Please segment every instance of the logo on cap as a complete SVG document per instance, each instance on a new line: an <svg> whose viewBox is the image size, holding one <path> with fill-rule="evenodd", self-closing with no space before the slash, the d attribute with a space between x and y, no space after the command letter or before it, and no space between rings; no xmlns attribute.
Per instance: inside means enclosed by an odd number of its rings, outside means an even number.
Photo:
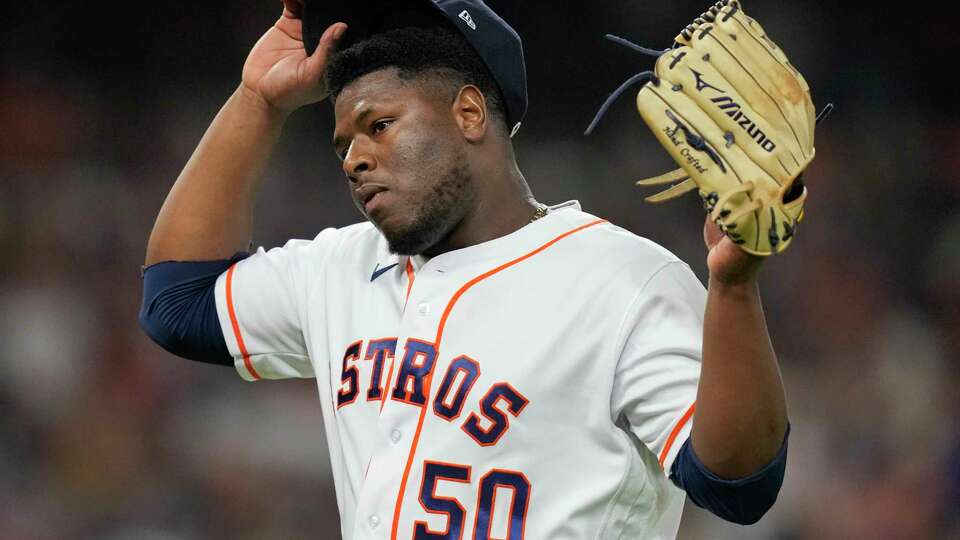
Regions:
<svg viewBox="0 0 960 540"><path fill-rule="evenodd" d="M459 18L466 22L471 29L476 30L476 25L471 16L466 9L459 14Z"/></svg>

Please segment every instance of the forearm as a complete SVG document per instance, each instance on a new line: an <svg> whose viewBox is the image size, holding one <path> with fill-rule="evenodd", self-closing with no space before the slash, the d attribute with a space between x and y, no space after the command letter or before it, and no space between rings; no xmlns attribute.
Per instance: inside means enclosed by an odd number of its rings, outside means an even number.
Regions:
<svg viewBox="0 0 960 540"><path fill-rule="evenodd" d="M776 358L768 333L756 280L730 285L710 280L704 323L703 356L696 411L691 440L696 455L708 469L721 478L740 478L752 473L769 463L776 455L783 441L787 419L784 391Z"/></svg>
<svg viewBox="0 0 960 540"><path fill-rule="evenodd" d="M246 250L251 239L253 204L263 173L287 115L272 108L241 85L226 102L213 121L175 183L161 209L149 239L145 264L149 265L166 260L202 260L225 259L237 252Z"/></svg>

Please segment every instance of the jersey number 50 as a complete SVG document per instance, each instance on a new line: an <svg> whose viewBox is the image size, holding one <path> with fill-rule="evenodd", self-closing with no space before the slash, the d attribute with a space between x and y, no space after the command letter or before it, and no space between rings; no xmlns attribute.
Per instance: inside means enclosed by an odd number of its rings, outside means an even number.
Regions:
<svg viewBox="0 0 960 540"><path fill-rule="evenodd" d="M446 530L440 532L431 530L425 521L415 521L414 540L462 540L466 516L466 511L456 498L438 496L436 492L437 484L442 480L470 484L471 466L437 462L425 461L423 477L419 500L422 507L429 513L447 516ZM507 523L507 540L522 540L531 487L527 478L520 472L498 469L493 469L485 474L480 481L473 531L473 540L487 540L492 538L491 530L495 520L493 514L498 488L511 491L510 511Z"/></svg>

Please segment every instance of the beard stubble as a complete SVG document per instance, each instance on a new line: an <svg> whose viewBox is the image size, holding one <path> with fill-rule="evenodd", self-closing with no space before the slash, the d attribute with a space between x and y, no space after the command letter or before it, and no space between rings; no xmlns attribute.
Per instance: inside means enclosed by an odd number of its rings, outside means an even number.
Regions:
<svg viewBox="0 0 960 540"><path fill-rule="evenodd" d="M412 222L403 231L381 231L387 240L391 252L402 255L422 254L444 240L462 220L468 208L475 199L475 193L465 154L459 150L446 166L436 173L440 178L424 198L416 216Z"/></svg>

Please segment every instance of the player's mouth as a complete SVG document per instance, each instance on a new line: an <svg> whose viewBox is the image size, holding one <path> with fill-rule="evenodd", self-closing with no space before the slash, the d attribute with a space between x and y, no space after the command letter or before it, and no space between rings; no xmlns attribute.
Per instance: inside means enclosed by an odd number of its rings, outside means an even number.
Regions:
<svg viewBox="0 0 960 540"><path fill-rule="evenodd" d="M361 204L365 212L368 216L379 207L383 204L383 193L387 191L385 187L372 184L365 184L356 190L357 199Z"/></svg>
<svg viewBox="0 0 960 540"><path fill-rule="evenodd" d="M367 214L369 215L374 211L381 206L382 201L384 192L378 192L371 197L364 205L364 208Z"/></svg>

